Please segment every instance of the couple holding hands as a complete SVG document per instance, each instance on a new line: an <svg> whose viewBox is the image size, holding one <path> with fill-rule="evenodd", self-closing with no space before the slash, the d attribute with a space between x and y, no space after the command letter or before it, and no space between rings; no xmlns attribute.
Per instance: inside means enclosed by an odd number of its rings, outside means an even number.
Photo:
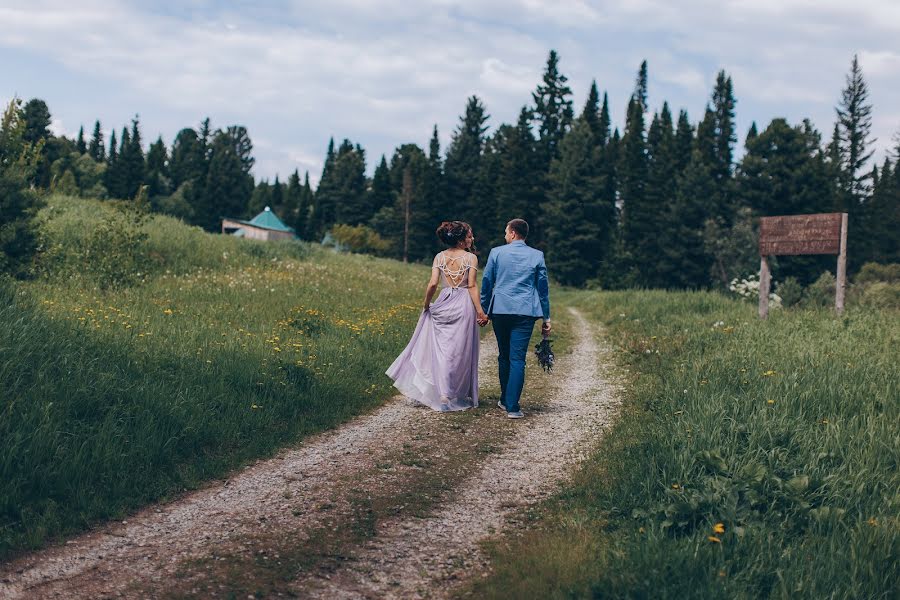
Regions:
<svg viewBox="0 0 900 600"><path fill-rule="evenodd" d="M484 271L480 296L477 290L476 273L478 266L477 257L470 252L474 241L472 229L467 223L456 221L442 223L435 233L448 248L435 256L431 277L425 292L424 309L409 343L386 372L400 392L412 399L437 411L464 410L478 406L479 327L491 322L497 341L501 396L498 406L505 409L509 418L523 418L519 403L524 384L526 356L535 322L543 318L542 332L546 337L550 332L549 284L543 253L525 244L530 228L523 219L513 219L505 227L505 245L491 249ZM439 287L443 287L434 303L430 301Z"/></svg>

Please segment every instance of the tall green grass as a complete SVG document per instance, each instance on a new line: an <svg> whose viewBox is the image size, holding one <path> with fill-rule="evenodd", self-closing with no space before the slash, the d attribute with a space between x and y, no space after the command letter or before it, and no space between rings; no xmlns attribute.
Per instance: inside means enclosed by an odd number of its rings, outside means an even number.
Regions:
<svg viewBox="0 0 900 600"><path fill-rule="evenodd" d="M267 244L208 234L164 217L134 226L147 236L112 244L103 267L84 259L84 247L106 243L105 238L89 239L98 220L129 219L103 203L54 197L41 216L45 247L44 275L31 281L0 287L0 482L0 559L82 529L96 520L118 517L135 508L191 488L309 434L326 429L379 404L393 393L383 371L405 344L419 313L419 297L429 274L427 269L359 256L341 256L296 244Z"/></svg>
<svg viewBox="0 0 900 600"><path fill-rule="evenodd" d="M773 311L768 323L757 320L754 307L708 293L623 292L570 294L565 300L606 325L629 384L621 416L574 482L547 510L534 533L498 549L494 576L474 588L477 598L719 598L896 598L900 493L900 376L897 365L900 318L899 312L855 309L838 319L831 311Z"/></svg>

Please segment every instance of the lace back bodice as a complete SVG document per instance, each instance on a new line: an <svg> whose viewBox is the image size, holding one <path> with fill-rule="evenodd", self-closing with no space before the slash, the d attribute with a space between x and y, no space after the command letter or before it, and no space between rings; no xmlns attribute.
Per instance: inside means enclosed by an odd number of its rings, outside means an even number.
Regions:
<svg viewBox="0 0 900 600"><path fill-rule="evenodd" d="M452 257L447 256L445 252L440 252L436 258L435 265L443 274L445 286L455 290L461 288L468 288L468 275L469 269L473 268L468 254L464 254L460 256Z"/></svg>

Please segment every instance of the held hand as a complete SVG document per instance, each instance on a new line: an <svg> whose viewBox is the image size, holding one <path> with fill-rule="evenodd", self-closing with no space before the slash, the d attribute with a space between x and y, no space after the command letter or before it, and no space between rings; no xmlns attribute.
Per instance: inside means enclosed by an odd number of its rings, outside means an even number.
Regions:
<svg viewBox="0 0 900 600"><path fill-rule="evenodd" d="M484 312L480 311L477 313L477 317L476 320L478 324L479 325L483 327L489 322L489 318Z"/></svg>
<svg viewBox="0 0 900 600"><path fill-rule="evenodd" d="M541 329L542 335L544 337L550 336L549 335L551 331L553 329L549 320L548 321L544 321L544 322Z"/></svg>

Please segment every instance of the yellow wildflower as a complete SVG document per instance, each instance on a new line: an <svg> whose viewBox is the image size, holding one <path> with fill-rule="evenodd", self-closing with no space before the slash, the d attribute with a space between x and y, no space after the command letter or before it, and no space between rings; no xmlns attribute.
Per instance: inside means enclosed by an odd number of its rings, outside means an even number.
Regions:
<svg viewBox="0 0 900 600"><path fill-rule="evenodd" d="M725 531L725 527L723 523L719 522L720 523L716 523L713 527L713 532L717 534L723 534Z"/></svg>
<svg viewBox="0 0 900 600"><path fill-rule="evenodd" d="M721 543L721 539L715 536L708 536L708 541L714 543Z"/></svg>
<svg viewBox="0 0 900 600"><path fill-rule="evenodd" d="M171 315L173 314L173 310L169 308L166 309L162 312L167 315Z"/></svg>
<svg viewBox="0 0 900 600"><path fill-rule="evenodd" d="M775 401L772 399L767 399L766 402L769 405L774 405Z"/></svg>
<svg viewBox="0 0 900 600"><path fill-rule="evenodd" d="M777 374L776 371L772 370L768 370L763 373L763 376L769 377L773 376Z"/></svg>

